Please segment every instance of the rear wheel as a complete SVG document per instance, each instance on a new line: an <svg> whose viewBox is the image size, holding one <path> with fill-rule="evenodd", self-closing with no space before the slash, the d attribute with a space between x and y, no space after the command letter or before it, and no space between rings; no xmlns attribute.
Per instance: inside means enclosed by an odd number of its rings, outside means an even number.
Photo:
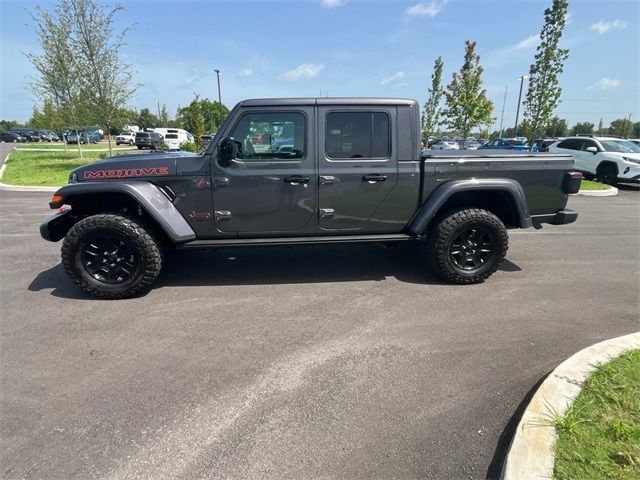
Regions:
<svg viewBox="0 0 640 480"><path fill-rule="evenodd" d="M617 168L613 165L609 163L606 163L598 166L596 174L596 178L598 182L609 185L616 185L617 181Z"/></svg>
<svg viewBox="0 0 640 480"><path fill-rule="evenodd" d="M131 297L147 291L160 272L162 263L161 250L149 231L142 226L139 221L115 214L100 214L85 218L73 226L64 239L61 252L63 266L67 274L79 288L99 298L114 299Z"/></svg>
<svg viewBox="0 0 640 480"><path fill-rule="evenodd" d="M506 228L500 219L489 211L473 208L467 208L449 212L438 219L428 233L427 237L429 262L436 273L442 278L453 283L464 284L470 284L483 282L495 272L506 255L508 248L508 237Z"/></svg>

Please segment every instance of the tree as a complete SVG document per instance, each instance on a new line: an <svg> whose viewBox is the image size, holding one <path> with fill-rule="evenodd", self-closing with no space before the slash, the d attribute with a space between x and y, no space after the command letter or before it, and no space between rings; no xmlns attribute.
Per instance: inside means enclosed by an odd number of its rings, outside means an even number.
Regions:
<svg viewBox="0 0 640 480"><path fill-rule="evenodd" d="M549 122L545 129L544 135L547 137L551 137L553 138L566 136L568 129L567 121L556 116L549 121Z"/></svg>
<svg viewBox="0 0 640 480"><path fill-rule="evenodd" d="M139 113L136 120L136 125L143 129L155 127L159 127L160 123L158 117L151 112L149 108L142 108Z"/></svg>
<svg viewBox="0 0 640 480"><path fill-rule="evenodd" d="M621 119L617 119L611 122L608 130L610 135L625 137L632 135L633 130L633 126L630 121L626 117Z"/></svg>
<svg viewBox="0 0 640 480"><path fill-rule="evenodd" d="M540 33L540 40L535 57L535 62L530 66L528 88L524 105L524 118L530 123L529 142L540 136L549 123L553 112L560 102L562 90L559 84L559 77L563 71L565 61L568 57L568 50L559 48L559 44L566 22L567 8L568 4L567 0L553 0L552 6L544 11L545 23Z"/></svg>
<svg viewBox="0 0 640 480"><path fill-rule="evenodd" d="M217 102L213 102L206 98L201 100L199 99L193 101L198 101L204 120L204 131L208 133L217 131L228 114L229 110L225 105L221 105ZM176 117L176 121L179 126L193 133L193 129L191 121L191 115L193 102L188 107L180 108L179 106Z"/></svg>
<svg viewBox="0 0 640 480"><path fill-rule="evenodd" d="M475 52L476 42L466 41L464 62L459 72L454 72L450 83L445 93L446 99L446 109L442 112L446 120L448 127L453 129L460 133L465 140L471 130L481 125L493 122L492 112L493 104L487 97L485 89L481 89L482 83L481 75L483 70L479 63L480 56Z"/></svg>
<svg viewBox="0 0 640 480"><path fill-rule="evenodd" d="M125 9L121 4L114 7L101 6L96 0L59 0L62 7L72 13L74 20L74 32L71 38L74 50L82 60L80 66L86 86L86 91L92 104L94 113L99 123L109 132L119 109L124 107L127 101L140 85L133 85L130 65L121 60L120 51L125 45L124 40L129 28L124 29L118 33L114 33L114 22L116 14ZM111 136L108 134L109 150L112 154Z"/></svg>
<svg viewBox="0 0 640 480"><path fill-rule="evenodd" d="M571 131L571 135L586 134L593 134L594 128L594 124L589 122L579 122L572 127Z"/></svg>
<svg viewBox="0 0 640 480"><path fill-rule="evenodd" d="M435 60L434 69L431 78L431 87L428 91L428 96L424 108L422 119L422 134L424 138L428 138L433 133L435 128L439 125L441 101L443 93L442 78L443 62L441 57L439 57Z"/></svg>
<svg viewBox="0 0 640 480"><path fill-rule="evenodd" d="M632 137L635 138L640 138L640 122L635 122L633 125Z"/></svg>
<svg viewBox="0 0 640 480"><path fill-rule="evenodd" d="M163 104L159 120L164 127L168 127L169 121L168 113L166 109L166 105L164 104Z"/></svg>
<svg viewBox="0 0 640 480"><path fill-rule="evenodd" d="M72 12L59 3L51 13L38 5L32 15L41 49L39 53L30 52L25 54L28 59L32 64L36 72L36 77L30 85L32 91L41 98L51 100L65 123L77 130L80 125L86 117L87 110L85 102L86 85L83 77L82 58L74 48L73 44L74 28L74 20ZM82 151L78 141L78 150L82 159Z"/></svg>
<svg viewBox="0 0 640 480"><path fill-rule="evenodd" d="M205 132L205 120L201 105L201 103L196 95L196 97L191 103L188 108L189 110L189 119L190 127L189 131L192 133L195 138L195 141L198 146L202 146L202 136Z"/></svg>
<svg viewBox="0 0 640 480"><path fill-rule="evenodd" d="M0 120L0 130L4 131L9 130L11 130L19 128L24 127L24 125L17 121L11 120Z"/></svg>

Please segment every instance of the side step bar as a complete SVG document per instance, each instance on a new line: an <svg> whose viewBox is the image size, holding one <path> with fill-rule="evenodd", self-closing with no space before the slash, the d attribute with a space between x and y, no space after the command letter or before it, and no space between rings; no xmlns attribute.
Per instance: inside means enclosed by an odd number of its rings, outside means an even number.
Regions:
<svg viewBox="0 0 640 480"><path fill-rule="evenodd" d="M380 243L418 240L422 237L402 234L380 234L376 235L343 235L307 237L286 237L254 238L250 239L234 238L203 240L197 240L191 241L178 245L177 248L186 249L196 249L220 247L243 246L262 246L289 245L312 244L366 243Z"/></svg>

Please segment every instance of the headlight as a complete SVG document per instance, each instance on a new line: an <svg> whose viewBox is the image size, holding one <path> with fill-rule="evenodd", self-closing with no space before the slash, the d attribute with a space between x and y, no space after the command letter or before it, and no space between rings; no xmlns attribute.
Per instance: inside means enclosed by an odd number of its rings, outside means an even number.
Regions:
<svg viewBox="0 0 640 480"><path fill-rule="evenodd" d="M640 164L640 160L628 157L623 157L624 160L628 162L636 164Z"/></svg>

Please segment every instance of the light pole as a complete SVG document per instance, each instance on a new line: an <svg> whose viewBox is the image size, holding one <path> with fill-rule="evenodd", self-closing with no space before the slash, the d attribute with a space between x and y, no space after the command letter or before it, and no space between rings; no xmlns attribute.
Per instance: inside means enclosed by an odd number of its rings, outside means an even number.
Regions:
<svg viewBox="0 0 640 480"><path fill-rule="evenodd" d="M514 137L518 136L517 135L517 130L521 100L521 96L523 87L523 83L524 79L529 77L528 75L524 75L518 78L520 78L520 87L518 99L517 110L515 122L514 133Z"/></svg>
<svg viewBox="0 0 640 480"><path fill-rule="evenodd" d="M504 94L502 110L501 117L499 134L499 138L502 138L503 124L505 108L507 92L508 90L508 86L506 86L505 89L505 94Z"/></svg>
<svg viewBox="0 0 640 480"><path fill-rule="evenodd" d="M215 72L217 76L217 85L218 91L219 105L219 109L220 115L222 112L221 91L220 86L220 78L221 72L219 69L215 69ZM221 120L222 119L218 118L218 129L220 126Z"/></svg>

